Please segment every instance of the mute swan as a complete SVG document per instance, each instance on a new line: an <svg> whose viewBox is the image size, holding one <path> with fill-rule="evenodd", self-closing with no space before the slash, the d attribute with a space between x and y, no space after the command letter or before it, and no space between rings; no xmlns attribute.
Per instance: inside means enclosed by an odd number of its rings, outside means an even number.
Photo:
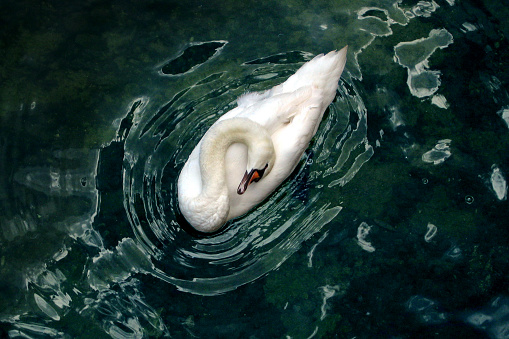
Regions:
<svg viewBox="0 0 509 339"><path fill-rule="evenodd" d="M197 230L203 232L213 232L219 230L224 223L245 213L265 199L272 192L291 174L318 128L324 112L335 96L339 79L343 71L346 60L347 46L341 50L319 55L303 65L298 71L283 83L263 92L246 93L237 100L237 107L221 116L209 129L194 149L181 171L178 181L178 199L180 210L188 222Z"/></svg>

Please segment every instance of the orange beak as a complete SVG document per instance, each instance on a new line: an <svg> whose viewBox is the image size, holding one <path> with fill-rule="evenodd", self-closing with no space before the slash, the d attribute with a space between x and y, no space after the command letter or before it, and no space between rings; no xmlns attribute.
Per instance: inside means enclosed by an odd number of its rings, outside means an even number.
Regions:
<svg viewBox="0 0 509 339"><path fill-rule="evenodd" d="M249 173L246 171L238 187L237 192L240 196L241 195L246 191L248 187L252 182L256 182L260 180L263 174L263 170L260 174L260 170L254 169L249 172Z"/></svg>

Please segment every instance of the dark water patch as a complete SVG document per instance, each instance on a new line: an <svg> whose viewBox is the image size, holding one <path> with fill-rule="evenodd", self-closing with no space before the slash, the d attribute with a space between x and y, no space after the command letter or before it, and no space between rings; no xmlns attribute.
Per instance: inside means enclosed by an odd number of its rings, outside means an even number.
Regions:
<svg viewBox="0 0 509 339"><path fill-rule="evenodd" d="M188 47L182 54L164 65L161 70L163 74L170 75L176 75L185 73L198 66L204 63L218 53L220 49L226 45L227 41L213 41L193 45Z"/></svg>
<svg viewBox="0 0 509 339"><path fill-rule="evenodd" d="M365 18L368 17L376 17L384 21L387 21L388 18L386 13L378 9L370 9L363 13L361 16Z"/></svg>
<svg viewBox="0 0 509 339"><path fill-rule="evenodd" d="M156 113L143 129L141 133L142 137L146 132L148 130L152 127L157 120L171 108L173 104L185 94L189 89L190 88L186 88L178 93Z"/></svg>
<svg viewBox="0 0 509 339"><path fill-rule="evenodd" d="M108 192L122 189L122 163L124 155L124 143L115 141L108 146L102 149L100 154L97 172L96 183L96 188L100 191Z"/></svg>

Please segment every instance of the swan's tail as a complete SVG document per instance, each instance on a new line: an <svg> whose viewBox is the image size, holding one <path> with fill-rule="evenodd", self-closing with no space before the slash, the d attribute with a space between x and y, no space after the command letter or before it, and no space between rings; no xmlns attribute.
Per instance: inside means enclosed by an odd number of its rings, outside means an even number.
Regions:
<svg viewBox="0 0 509 339"><path fill-rule="evenodd" d="M316 56L310 61L304 64L298 71L279 86L278 90L282 93L286 93L295 91L300 88L310 86L317 88L322 91L323 101L330 103L333 99L336 93L337 87L346 62L347 46L339 51L332 51L325 55L321 54Z"/></svg>
<svg viewBox="0 0 509 339"><path fill-rule="evenodd" d="M282 94L288 94L296 92L302 88L309 87L318 89L325 105L329 105L335 96L339 80L343 71L346 62L347 46L339 51L332 51L325 55L321 54L316 56L310 61L302 65L300 69L283 83L267 91L247 93L239 98L237 101L238 106L242 108L248 107L258 102L271 97Z"/></svg>

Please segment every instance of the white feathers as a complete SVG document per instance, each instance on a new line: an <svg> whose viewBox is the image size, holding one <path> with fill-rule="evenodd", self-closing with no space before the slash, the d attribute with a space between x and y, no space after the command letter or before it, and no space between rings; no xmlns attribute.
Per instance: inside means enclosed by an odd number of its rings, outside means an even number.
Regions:
<svg viewBox="0 0 509 339"><path fill-rule="evenodd" d="M184 216L193 227L200 231L211 232L218 230L226 221L237 217L247 212L267 197L291 174L318 128L324 112L335 97L339 79L345 66L347 46L341 50L318 56L305 64L285 82L265 92L249 93L242 96L237 101L238 107L224 114L209 130L195 148L181 171L178 183L178 194L179 206ZM245 173L253 169L245 167L249 164L268 164L267 170L258 182L253 182L242 195L237 194L237 189ZM270 143L273 150L266 150ZM208 145L204 151L202 144ZM271 151L275 154L274 158L270 155ZM263 134L258 128L264 128Z"/></svg>

